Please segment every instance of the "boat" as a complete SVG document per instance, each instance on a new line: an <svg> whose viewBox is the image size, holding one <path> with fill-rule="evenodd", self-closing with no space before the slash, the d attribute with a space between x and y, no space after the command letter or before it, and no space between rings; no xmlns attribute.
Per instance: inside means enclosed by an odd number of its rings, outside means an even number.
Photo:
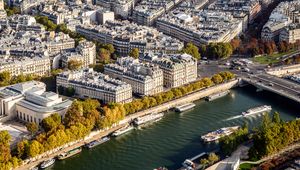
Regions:
<svg viewBox="0 0 300 170"><path fill-rule="evenodd" d="M103 137L103 138L96 140L95 140L91 142L86 144L85 146L89 149L91 149L101 144L110 140L110 138L108 137Z"/></svg>
<svg viewBox="0 0 300 170"><path fill-rule="evenodd" d="M47 168L54 164L55 163L55 159L53 158L50 159L45 161L41 164L40 168L43 169Z"/></svg>
<svg viewBox="0 0 300 170"><path fill-rule="evenodd" d="M134 127L130 125L126 126L116 131L111 135L115 137L116 137L126 133L134 129Z"/></svg>
<svg viewBox="0 0 300 170"><path fill-rule="evenodd" d="M224 91L219 93L213 94L207 97L206 98L207 101L212 101L219 98L223 97L230 93L230 91L228 90Z"/></svg>
<svg viewBox="0 0 300 170"><path fill-rule="evenodd" d="M239 126L233 126L231 127L227 127L219 129L215 131L209 133L205 135L201 136L201 139L205 142L211 142L216 141L223 137L227 136L233 133L239 129L241 127Z"/></svg>
<svg viewBox="0 0 300 170"><path fill-rule="evenodd" d="M58 154L58 159L61 160L63 160L79 153L83 150L82 149L81 147L77 147L77 148L64 152L59 155Z"/></svg>
<svg viewBox="0 0 300 170"><path fill-rule="evenodd" d="M193 103L188 103L178 106L175 107L175 111L178 112L183 112L191 109L195 107L196 105Z"/></svg>
<svg viewBox="0 0 300 170"><path fill-rule="evenodd" d="M243 116L248 116L260 113L267 112L273 109L272 108L272 107L268 105L265 105L261 106L249 109L247 111L243 112L242 113Z"/></svg>
<svg viewBox="0 0 300 170"><path fill-rule="evenodd" d="M187 169L194 169L195 168L195 164L192 160L186 159L182 164L183 167Z"/></svg>
<svg viewBox="0 0 300 170"><path fill-rule="evenodd" d="M161 119L164 115L163 113L158 113L154 114L150 114L134 119L133 123L137 126L150 122L157 121Z"/></svg>

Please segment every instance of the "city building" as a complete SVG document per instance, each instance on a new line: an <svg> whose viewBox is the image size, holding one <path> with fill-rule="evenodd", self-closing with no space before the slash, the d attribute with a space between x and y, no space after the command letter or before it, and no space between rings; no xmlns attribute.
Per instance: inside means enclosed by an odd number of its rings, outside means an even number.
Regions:
<svg viewBox="0 0 300 170"><path fill-rule="evenodd" d="M34 8L35 8L43 2L45 1L43 0L6 0L8 6L18 8L22 14L24 14L28 13Z"/></svg>
<svg viewBox="0 0 300 170"><path fill-rule="evenodd" d="M4 1L2 0L0 0L0 20L6 18L7 16L6 12L4 8Z"/></svg>
<svg viewBox="0 0 300 170"><path fill-rule="evenodd" d="M93 71L93 69L84 69L77 71L68 71L61 73L57 75L56 80L57 88L71 88L75 90L75 95L82 98L93 98L98 99L106 103L112 103L110 102L119 103L126 103L132 101L132 89L130 85L122 81L115 79L111 78L107 75Z"/></svg>
<svg viewBox="0 0 300 170"><path fill-rule="evenodd" d="M289 43L294 43L298 41L296 40L300 40L300 25L299 23L297 24L291 24L288 26L282 29L282 31L280 31L279 40L280 41L285 41Z"/></svg>
<svg viewBox="0 0 300 170"><path fill-rule="evenodd" d="M142 0L134 9L132 14L132 18L135 23L142 25L151 26L156 23L155 22L158 17L167 12L181 2L183 1L181 0L155 0L157 1L149 0Z"/></svg>
<svg viewBox="0 0 300 170"><path fill-rule="evenodd" d="M63 117L68 108L73 102L69 100L63 100L56 94L52 92L46 92L46 86L44 83L35 81L29 81L0 88L0 123L17 117L21 120L27 122L34 122L38 124L45 118L49 116L54 113L58 113Z"/></svg>
<svg viewBox="0 0 300 170"><path fill-rule="evenodd" d="M197 60L190 55L186 54L177 54L159 55L155 55L152 53L148 53L141 56L139 60L147 62L157 65L163 72L163 82L165 87L170 88L178 87L191 82L195 81L197 78Z"/></svg>
<svg viewBox="0 0 300 170"><path fill-rule="evenodd" d="M0 59L0 72L7 71L13 76L24 75L29 75L46 76L50 75L51 71L50 57L46 56L39 56L37 55L33 57L28 57L24 56L20 57L13 57L9 56L6 58Z"/></svg>
<svg viewBox="0 0 300 170"><path fill-rule="evenodd" d="M107 9L109 9L115 13L116 17L120 17L124 19L128 19L129 15L130 17L132 13L132 11L135 5L137 0L95 0L97 5L99 5Z"/></svg>
<svg viewBox="0 0 300 170"><path fill-rule="evenodd" d="M115 18L114 13L115 12L107 11L102 11L101 13L100 11L98 15L99 19L99 24L105 24L107 20L108 22L108 20L110 21L114 21Z"/></svg>
<svg viewBox="0 0 300 170"><path fill-rule="evenodd" d="M83 40L85 41L80 41L78 45L75 49L61 51L60 53L53 58L52 63L52 67L53 69L62 68L66 68L70 60L76 60L81 62L83 68L87 68L91 65L95 64L96 62L96 48L95 44L89 41Z"/></svg>
<svg viewBox="0 0 300 170"><path fill-rule="evenodd" d="M208 8L210 10L216 11L231 12L234 16L237 15L241 15L241 13L245 13L247 16L247 23L252 23L257 16L260 15L261 9L262 11L261 2L258 0L216 0L216 1L209 5Z"/></svg>
<svg viewBox="0 0 300 170"><path fill-rule="evenodd" d="M91 25L80 25L76 27L76 32L88 38L101 43L107 44L111 44L115 47L116 52L122 55L127 55L134 48L138 48L140 53L148 51L167 53L173 53L181 50L184 46L182 42L174 38L167 36L153 28L145 26L138 25L134 23L130 23L129 21L108 21L103 25L97 25L99 26Z"/></svg>
<svg viewBox="0 0 300 170"><path fill-rule="evenodd" d="M293 23L296 24L300 23L300 16L299 12L300 8L300 2L295 0L296 1L293 1L281 2L272 12L267 23L264 25L261 34L261 38L266 41L275 40L275 41L279 40L279 37L281 33L281 31L284 31L281 36L285 36L286 34L284 29ZM291 28L294 27L293 25Z"/></svg>
<svg viewBox="0 0 300 170"><path fill-rule="evenodd" d="M34 17L27 15L13 15L11 16L6 18L6 17L1 19L0 17L0 29L7 28L9 27L10 28L17 31L21 30L24 31L31 31L40 32L45 31L44 27L40 24L37 23Z"/></svg>
<svg viewBox="0 0 300 170"><path fill-rule="evenodd" d="M104 68L104 73L108 75L113 78L119 79L131 85L133 93L134 93L141 96L149 95L153 95L158 93L163 92L163 73L161 69L159 69L159 67L152 64L145 64L141 63L138 59L135 59L131 57L121 57L123 58L118 58L116 63L114 64L106 64Z"/></svg>
<svg viewBox="0 0 300 170"><path fill-rule="evenodd" d="M157 19L156 26L158 30L166 34L179 39L185 42L191 42L199 47L202 44L216 43L221 42L229 42L243 31L243 22L240 20L233 17L230 12L220 12L208 10L186 10L183 12L175 10Z"/></svg>

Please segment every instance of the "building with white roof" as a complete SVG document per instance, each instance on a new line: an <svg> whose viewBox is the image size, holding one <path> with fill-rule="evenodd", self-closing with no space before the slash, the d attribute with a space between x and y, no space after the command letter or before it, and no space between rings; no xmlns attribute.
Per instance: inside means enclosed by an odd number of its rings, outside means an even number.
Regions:
<svg viewBox="0 0 300 170"><path fill-rule="evenodd" d="M186 54L173 54L155 55L152 53L147 53L140 57L140 60L143 61L157 65L163 72L163 83L165 87L170 88L178 87L191 82L195 81L197 78L197 60L190 55Z"/></svg>
<svg viewBox="0 0 300 170"><path fill-rule="evenodd" d="M21 120L27 122L34 122L38 124L45 118L49 116L54 113L58 113L63 117L68 108L73 102L69 100L64 100L55 93L51 92L46 92L46 86L44 83L35 81L26 82L4 87L0 88L0 120L1 122L9 120L17 117Z"/></svg>
<svg viewBox="0 0 300 170"><path fill-rule="evenodd" d="M163 92L163 73L161 69L159 69L159 67L152 64L145 64L141 63L138 59L135 59L131 57L121 57L123 58L118 58L116 63L114 64L106 64L104 68L104 73L107 74L112 77L115 78L119 79L131 85L132 87L133 93L143 96L146 95L153 95L158 93Z"/></svg>
<svg viewBox="0 0 300 170"><path fill-rule="evenodd" d="M97 25L99 26L91 25L81 25L76 27L76 32L90 39L106 44L112 44L117 52L122 55L128 55L130 51L134 48L138 48L141 54L146 51L161 52L167 53L179 51L184 47L183 43L177 39L173 38L162 33L153 28L145 26L138 25L134 23L130 23L129 21L108 21L103 25Z"/></svg>
<svg viewBox="0 0 300 170"><path fill-rule="evenodd" d="M243 30L243 22L240 20L233 17L231 13L227 12L220 12L208 10L187 10L183 12L179 12L175 10L159 18L156 23L156 26L158 30L166 34L179 39L185 42L191 42L199 47L202 44L216 43L221 42L229 42L235 37L239 35Z"/></svg>
<svg viewBox="0 0 300 170"><path fill-rule="evenodd" d="M112 103L110 102L119 103L126 103L132 101L132 89L130 85L122 81L111 78L107 75L93 71L93 69L84 69L77 71L68 71L61 73L57 75L56 80L57 88L63 87L64 88L73 88L75 91L75 95L76 95L82 98L93 98L98 99L106 103Z"/></svg>

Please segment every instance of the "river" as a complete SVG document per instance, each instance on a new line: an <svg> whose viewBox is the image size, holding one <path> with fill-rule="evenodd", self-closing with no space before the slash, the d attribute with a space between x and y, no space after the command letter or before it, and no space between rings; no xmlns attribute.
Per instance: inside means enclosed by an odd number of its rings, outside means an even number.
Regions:
<svg viewBox="0 0 300 170"><path fill-rule="evenodd" d="M62 161L57 161L51 169L56 170L145 170L149 170L161 166L165 166L171 170L179 168L182 162L187 158L193 157L201 152L213 150L213 146L201 144L200 136L208 132L222 127L238 125L243 125L245 121L248 122L250 127L257 126L261 120L262 116L257 116L249 118L240 117L241 112L253 107L266 104L271 105L274 111L279 111L283 120L290 120L300 116L297 112L299 105L287 99L268 92L256 92L256 89L252 87L234 88L229 95L211 102L207 102L203 100L195 102L197 105L193 110L181 113L168 112L164 118L160 121L149 125L141 129L137 129L122 136L113 139L91 150L84 149L82 153L66 160Z"/></svg>

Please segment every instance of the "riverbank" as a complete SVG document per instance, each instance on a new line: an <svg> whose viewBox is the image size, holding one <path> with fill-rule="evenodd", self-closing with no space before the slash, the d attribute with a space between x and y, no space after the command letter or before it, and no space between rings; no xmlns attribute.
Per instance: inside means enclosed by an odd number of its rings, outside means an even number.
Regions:
<svg viewBox="0 0 300 170"><path fill-rule="evenodd" d="M120 122L119 125L116 125L112 128L100 131L94 131L88 136L81 140L73 142L70 143L54 150L50 151L47 152L34 158L27 160L27 162L30 162L16 169L28 169L33 166L37 165L46 159L53 157L54 157L65 151L72 149L76 147L81 146L88 142L92 141L92 140L100 138L109 134L125 125L127 123L134 119L143 115L155 112L161 112L169 109L177 105L198 100L214 93L220 92L224 90L228 90L237 85L238 81L239 80L234 80L229 82L214 86L197 91L189 94L181 98L170 101L158 106L145 110L138 112L134 114L130 115Z"/></svg>

